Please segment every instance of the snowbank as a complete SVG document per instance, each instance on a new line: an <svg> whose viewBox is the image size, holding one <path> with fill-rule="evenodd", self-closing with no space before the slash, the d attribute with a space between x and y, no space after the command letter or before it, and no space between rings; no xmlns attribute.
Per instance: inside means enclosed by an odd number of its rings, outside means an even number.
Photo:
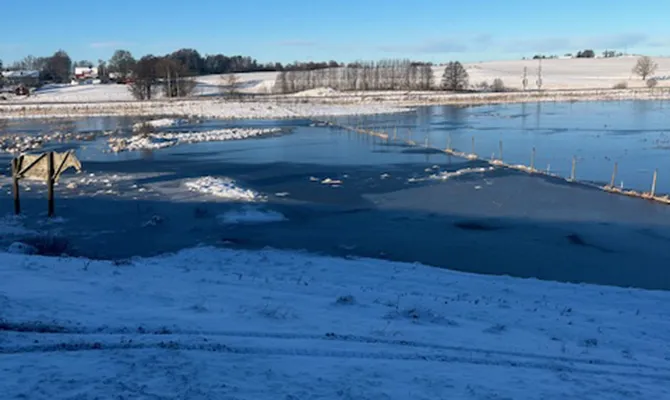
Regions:
<svg viewBox="0 0 670 400"><path fill-rule="evenodd" d="M282 214L278 212L270 210L264 210L256 208L246 207L242 209L227 212L217 217L219 221L225 224L255 224L279 222L286 221L286 217Z"/></svg>
<svg viewBox="0 0 670 400"><path fill-rule="evenodd" d="M321 97L332 96L340 94L340 92L331 88L326 87L322 88L317 88L303 91L296 93L290 95L296 97Z"/></svg>
<svg viewBox="0 0 670 400"><path fill-rule="evenodd" d="M214 196L220 198L234 201L253 202L263 200L263 197L253 190L244 189L238 186L234 180L226 178L203 177L194 180L185 182L185 186L191 191Z"/></svg>
<svg viewBox="0 0 670 400"><path fill-rule="evenodd" d="M269 250L253 251L201 248L159 257L112 262L0 254L0 305L2 310L0 352L3 367L0 391L12 397L35 399L85 398L167 398L200 399L223 398L288 399L304 398L383 399L513 398L517 400L606 398L633 400L668 398L670 311L661 305L670 302L670 293L472 275L418 265L372 260L348 260Z"/></svg>
<svg viewBox="0 0 670 400"><path fill-rule="evenodd" d="M259 129L247 128L233 128L227 129L198 132L166 133L155 133L141 136L139 135L129 137L113 138L109 138L109 144L111 151L116 152L150 149L158 149L170 147L180 144L235 140L239 140L268 135L281 132L280 128Z"/></svg>

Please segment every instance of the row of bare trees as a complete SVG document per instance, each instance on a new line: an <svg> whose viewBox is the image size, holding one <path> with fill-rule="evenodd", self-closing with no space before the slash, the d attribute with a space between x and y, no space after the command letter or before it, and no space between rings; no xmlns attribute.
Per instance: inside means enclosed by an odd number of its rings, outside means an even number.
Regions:
<svg viewBox="0 0 670 400"><path fill-rule="evenodd" d="M177 97L182 97L190 95L195 88L196 82L189 75L188 67L177 60L167 57L157 57L149 55L142 58L135 63L132 68L133 80L128 87L129 90L134 97L139 100L151 100L155 95L158 90L162 90L163 95L168 98Z"/></svg>
<svg viewBox="0 0 670 400"><path fill-rule="evenodd" d="M304 71L283 71L278 74L274 87L276 93L292 93L320 87L329 87L341 91L364 90L429 90L432 86L434 77L431 65L426 63L413 62L409 60L385 60L377 62L357 62L341 67Z"/></svg>

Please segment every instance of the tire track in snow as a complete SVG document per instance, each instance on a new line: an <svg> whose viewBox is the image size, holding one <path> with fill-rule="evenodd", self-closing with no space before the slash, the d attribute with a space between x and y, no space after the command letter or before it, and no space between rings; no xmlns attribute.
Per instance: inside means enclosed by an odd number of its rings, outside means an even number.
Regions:
<svg viewBox="0 0 670 400"><path fill-rule="evenodd" d="M123 338L118 342L112 342L81 340L62 341L48 344L34 344L22 346L0 346L0 355L94 351L125 351L155 349L170 351L201 351L237 355L274 356L350 359L397 361L405 361L481 365L497 367L547 370L559 373L570 373L600 376L613 376L632 377L656 380L670 381L670 375L639 372L629 368L619 371L603 369L601 365L592 365L596 368L576 367L555 362L545 362L522 360L514 357L474 356L455 355L448 352L434 353L412 353L393 351L364 351L310 348L304 342L302 347L274 347L266 346L232 345L204 338L191 338L187 340L177 337L172 340L159 340L160 336L140 336L145 342L138 342L131 339L127 341ZM104 339L110 339L112 335L99 335ZM175 335L164 335L168 337Z"/></svg>
<svg viewBox="0 0 670 400"><path fill-rule="evenodd" d="M59 345L66 350L70 343L74 343L83 336L96 337L99 341L87 340L81 343L102 343L109 339L132 340L139 338L151 338L178 339L171 342L178 343L184 339L206 339L206 337L223 338L270 339L289 341L307 340L374 345L385 345L406 348L468 354L487 357L498 357L542 361L554 363L571 364L599 367L610 367L659 371L670 371L670 367L611 361L594 358L582 358L558 356L500 350L491 350L482 348L435 344L409 340L387 339L354 335L330 333L324 334L282 333L247 331L203 331L169 330L165 328L154 330L124 328L120 329L101 328L95 329L89 329L58 327L49 328L39 327L35 330L21 329L6 329L8 324L0 325L0 331L28 334L41 338L60 340ZM45 352L60 350L49 347L54 345L37 345L22 347L0 346L0 354L31 352L31 348ZM82 350L95 350L84 345Z"/></svg>

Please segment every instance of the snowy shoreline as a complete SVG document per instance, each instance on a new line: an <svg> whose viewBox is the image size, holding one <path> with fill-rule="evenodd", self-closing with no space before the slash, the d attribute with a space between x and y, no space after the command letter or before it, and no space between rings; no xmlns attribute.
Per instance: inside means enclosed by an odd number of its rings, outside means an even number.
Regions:
<svg viewBox="0 0 670 400"><path fill-rule="evenodd" d="M146 101L74 103L16 103L0 104L0 118L10 119L33 118L65 118L95 116L147 116L160 115L176 117L190 117L224 119L283 119L385 114L406 112L420 106L441 105L458 105L467 106L474 105L552 102L645 100L670 100L670 88L657 88L656 89L596 90L559 90L495 93L469 93L459 94L439 92L337 92L321 96L281 95L270 95L245 102L230 102L219 99L187 99L176 101ZM161 120L161 124L167 124L169 120Z"/></svg>

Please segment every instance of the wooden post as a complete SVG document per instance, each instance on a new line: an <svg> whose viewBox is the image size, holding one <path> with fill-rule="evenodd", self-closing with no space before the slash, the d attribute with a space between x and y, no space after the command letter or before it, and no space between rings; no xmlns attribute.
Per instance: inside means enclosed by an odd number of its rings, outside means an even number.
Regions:
<svg viewBox="0 0 670 400"><path fill-rule="evenodd" d="M452 150L452 135L453 134L449 133L447 144L447 151L451 152Z"/></svg>
<svg viewBox="0 0 670 400"><path fill-rule="evenodd" d="M536 150L534 146L532 149L531 157L531 161L530 166L531 171L535 171L535 162Z"/></svg>
<svg viewBox="0 0 670 400"><path fill-rule="evenodd" d="M651 193L651 197L654 197L656 192L657 179L658 171L656 168L654 171L652 184Z"/></svg>
<svg viewBox="0 0 670 400"><path fill-rule="evenodd" d="M499 145L499 158L502 163L503 160L503 144L502 140L500 140Z"/></svg>
<svg viewBox="0 0 670 400"><path fill-rule="evenodd" d="M476 137L472 136L472 149L471 154L473 155L477 154L475 152L475 138Z"/></svg>
<svg viewBox="0 0 670 400"><path fill-rule="evenodd" d="M393 141L396 141L397 139L397 125L394 129L394 132Z"/></svg>
<svg viewBox="0 0 670 400"><path fill-rule="evenodd" d="M570 179L571 181L575 181L576 177L576 158L577 157L573 156L572 163L572 169Z"/></svg>
<svg viewBox="0 0 670 400"><path fill-rule="evenodd" d="M430 137L426 136L425 141L425 147L428 148L429 148L429 138Z"/></svg>
<svg viewBox="0 0 670 400"><path fill-rule="evenodd" d="M17 157L12 160L12 180L13 186L14 208L15 215L19 215L21 212L20 200L19 185L19 180L18 176L19 170L19 163Z"/></svg>
<svg viewBox="0 0 670 400"><path fill-rule="evenodd" d="M611 178L610 187L613 188L614 188L617 174L618 170L618 163L616 162L615 161L614 166L613 173Z"/></svg>
<svg viewBox="0 0 670 400"><path fill-rule="evenodd" d="M53 217L55 213L54 200L54 153L49 151L48 158L48 175L47 179L48 199L48 216L49 218Z"/></svg>

